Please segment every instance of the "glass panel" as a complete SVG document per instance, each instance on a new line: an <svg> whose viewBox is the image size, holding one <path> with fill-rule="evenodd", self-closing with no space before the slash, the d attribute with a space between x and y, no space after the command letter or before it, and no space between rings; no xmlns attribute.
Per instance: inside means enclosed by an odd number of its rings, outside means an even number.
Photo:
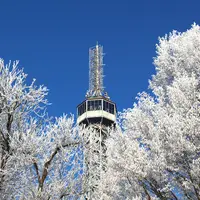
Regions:
<svg viewBox="0 0 200 200"><path fill-rule="evenodd" d="M94 103L94 110L98 110L98 101L97 99Z"/></svg>
<svg viewBox="0 0 200 200"><path fill-rule="evenodd" d="M78 116L79 116L86 112L86 102L85 102L79 106L78 109Z"/></svg>
<svg viewBox="0 0 200 200"><path fill-rule="evenodd" d="M102 104L101 106L102 100L98 100L98 110L102 110Z"/></svg>
<svg viewBox="0 0 200 200"><path fill-rule="evenodd" d="M91 110L94 110L94 101L91 101Z"/></svg>
<svg viewBox="0 0 200 200"><path fill-rule="evenodd" d="M106 101L103 100L103 110L112 114L116 113L115 112L115 105Z"/></svg>
<svg viewBox="0 0 200 200"><path fill-rule="evenodd" d="M85 113L85 101L83 104L83 113Z"/></svg>
<svg viewBox="0 0 200 200"><path fill-rule="evenodd" d="M81 111L81 106L80 104L79 111L80 116L82 114Z"/></svg>
<svg viewBox="0 0 200 200"><path fill-rule="evenodd" d="M87 101L87 109L88 111L97 110L102 110L102 100L95 100L93 101ZM84 113L86 110L85 108ZM105 104L105 103L103 100L104 104ZM85 106L86 108L86 105Z"/></svg>
<svg viewBox="0 0 200 200"><path fill-rule="evenodd" d="M88 101L87 104L88 107L87 110L90 111L90 101Z"/></svg>
<svg viewBox="0 0 200 200"><path fill-rule="evenodd" d="M107 113L108 111L110 114L110 103L108 103Z"/></svg>
<svg viewBox="0 0 200 200"><path fill-rule="evenodd" d="M109 105L110 103L106 101L103 101L103 110L107 111L105 112L110 112L110 108L109 110L110 106Z"/></svg>
<svg viewBox="0 0 200 200"><path fill-rule="evenodd" d="M111 104L109 103L108 103L108 112L111 113L111 109L110 111L111 108Z"/></svg>
<svg viewBox="0 0 200 200"><path fill-rule="evenodd" d="M109 112L109 104L110 103L106 102L106 111Z"/></svg>
<svg viewBox="0 0 200 200"><path fill-rule="evenodd" d="M80 107L78 107L78 116L80 116Z"/></svg>
<svg viewBox="0 0 200 200"><path fill-rule="evenodd" d="M106 110L105 106L106 102L104 100L103 103L103 110L105 111Z"/></svg>
<svg viewBox="0 0 200 200"><path fill-rule="evenodd" d="M90 111L94 110L94 101L88 101L88 111Z"/></svg>
<svg viewBox="0 0 200 200"><path fill-rule="evenodd" d="M82 105L80 105L80 116L82 113Z"/></svg>
<svg viewBox="0 0 200 200"><path fill-rule="evenodd" d="M78 116L82 115L84 113L88 110L89 111L97 110L101 110L103 109L105 111L110 113L113 114L115 113L115 105L106 101L103 100L96 100L92 101L88 101L87 100L87 105L86 103L86 102L82 103L78 108L77 112ZM102 101L103 101L103 108L102 107ZM86 108L86 104L87 106L87 110Z"/></svg>
<svg viewBox="0 0 200 200"><path fill-rule="evenodd" d="M81 114L81 104L79 107L79 117Z"/></svg>
<svg viewBox="0 0 200 200"><path fill-rule="evenodd" d="M112 104L110 104L110 113L113 114L114 114L114 105Z"/></svg>

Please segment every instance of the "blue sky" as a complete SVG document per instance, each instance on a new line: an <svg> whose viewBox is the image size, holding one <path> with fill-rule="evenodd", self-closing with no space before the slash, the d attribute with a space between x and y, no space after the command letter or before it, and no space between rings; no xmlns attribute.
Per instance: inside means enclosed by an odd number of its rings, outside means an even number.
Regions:
<svg viewBox="0 0 200 200"><path fill-rule="evenodd" d="M124 108L131 107L138 92L146 91L148 86L148 79L155 73L151 58L155 56L155 45L159 36L163 36L174 29L182 32L190 28L193 22L199 23L200 19L199 9L200 5L200 0L170 0L166 1L158 0L63 0L36 0L32 1L22 0L0 0L0 56L7 62L10 60L20 60L20 67L23 67L28 76L29 83L32 78L36 78L38 84L45 84L50 90L48 98L52 104L49 108L50 115L59 116L63 113L76 113L76 106L84 99L88 86L88 51L89 47L94 46L97 41L104 46L104 51L106 54L104 61L106 65L104 70L105 76L104 84L112 100L117 102L119 112Z"/></svg>

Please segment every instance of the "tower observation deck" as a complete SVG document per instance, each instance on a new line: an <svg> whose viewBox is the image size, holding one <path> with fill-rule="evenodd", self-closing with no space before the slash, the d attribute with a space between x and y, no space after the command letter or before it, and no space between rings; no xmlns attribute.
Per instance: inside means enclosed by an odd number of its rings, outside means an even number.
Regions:
<svg viewBox="0 0 200 200"><path fill-rule="evenodd" d="M112 101L108 95L104 90L103 83L103 66L104 68L103 59L103 46L97 44L97 45L89 49L89 90L87 91L85 100L77 106L77 122L79 125L84 124L88 127L88 132L84 133L84 151L85 163L87 171L87 194L85 199L102 199L98 192L98 188L101 187L102 177L102 172L106 170L106 146L105 142L109 135L108 128L115 124L116 120L116 104Z"/></svg>
<svg viewBox="0 0 200 200"><path fill-rule="evenodd" d="M103 65L104 67L103 60L103 48L102 46L97 44L95 47L91 47L89 50L89 89L86 94L86 98L82 103L78 105L77 110L77 123L79 124L83 123L88 125L92 123L96 123L101 122L105 125L109 126L115 122L116 118L116 104L110 100L110 98L107 93L107 92L104 91L103 82Z"/></svg>

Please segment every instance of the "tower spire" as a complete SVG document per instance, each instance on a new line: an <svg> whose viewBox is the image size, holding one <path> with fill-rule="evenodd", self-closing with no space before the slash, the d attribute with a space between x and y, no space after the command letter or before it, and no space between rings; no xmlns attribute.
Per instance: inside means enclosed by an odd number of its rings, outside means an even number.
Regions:
<svg viewBox="0 0 200 200"><path fill-rule="evenodd" d="M103 60L103 46L99 45L97 40L96 46L90 48L89 51L89 89L87 93L87 97L97 97L104 96L103 77L103 65L104 67Z"/></svg>

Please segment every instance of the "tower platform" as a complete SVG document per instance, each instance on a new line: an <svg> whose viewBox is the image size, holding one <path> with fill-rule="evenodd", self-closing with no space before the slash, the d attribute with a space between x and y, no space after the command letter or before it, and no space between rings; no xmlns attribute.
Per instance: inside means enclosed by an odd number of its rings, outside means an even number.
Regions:
<svg viewBox="0 0 200 200"><path fill-rule="evenodd" d="M79 124L83 123L87 125L97 123L101 123L107 126L111 126L116 120L116 104L108 99L107 99L103 97L95 97L91 98L88 98L80 104L77 107L77 114L78 118L77 119L77 123Z"/></svg>

